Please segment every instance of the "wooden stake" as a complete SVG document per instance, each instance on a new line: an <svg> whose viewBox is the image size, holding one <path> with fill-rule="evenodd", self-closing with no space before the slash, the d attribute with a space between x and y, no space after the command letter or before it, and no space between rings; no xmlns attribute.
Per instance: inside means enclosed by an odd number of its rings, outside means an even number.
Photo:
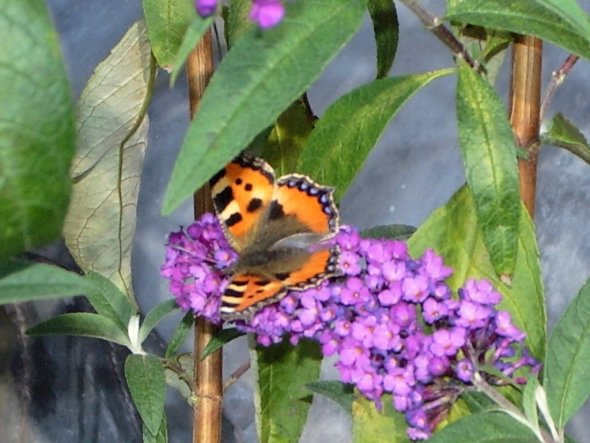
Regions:
<svg viewBox="0 0 590 443"><path fill-rule="evenodd" d="M221 439L222 387L222 356L221 351L215 352L202 361L199 357L212 336L221 328L198 316L195 325L195 338L194 345L196 400L193 411L193 443L219 443ZM190 115L194 117L207 84L214 71L211 32L208 31L187 59L187 73L189 93ZM206 184L195 195L194 199L195 217L198 217L204 213L213 211L209 188Z"/></svg>
<svg viewBox="0 0 590 443"><path fill-rule="evenodd" d="M527 150L529 159L519 159L520 187L521 197L530 215L534 217L537 173L537 163L539 144L540 110L541 74L542 52L542 41L534 37L526 36L517 36L513 49L512 66L512 75L510 101L510 120L519 146Z"/></svg>

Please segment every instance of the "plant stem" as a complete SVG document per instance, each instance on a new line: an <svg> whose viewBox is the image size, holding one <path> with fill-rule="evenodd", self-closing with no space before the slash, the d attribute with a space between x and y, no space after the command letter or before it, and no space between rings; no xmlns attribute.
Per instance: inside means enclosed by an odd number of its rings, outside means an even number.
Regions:
<svg viewBox="0 0 590 443"><path fill-rule="evenodd" d="M479 70L479 66L465 49L462 43L454 36L450 30L443 25L439 18L434 16L420 5L418 1L414 0L401 0L401 2L417 16L425 26L428 29L444 44L449 47L454 55L462 57L472 68Z"/></svg>
<svg viewBox="0 0 590 443"><path fill-rule="evenodd" d="M500 407L502 411L508 414L524 425L528 426L528 420L524 414L506 398L497 391L485 381L477 371L474 375L472 382L474 387L479 391L483 393ZM543 443L555 443L555 441L547 431L543 429L539 429L538 432L534 431Z"/></svg>
<svg viewBox="0 0 590 443"><path fill-rule="evenodd" d="M528 151L528 159L519 159L520 193L523 201L530 215L534 216L536 190L538 149L539 144L541 75L542 49L542 40L529 36L517 36L514 42L512 60L512 72L509 113L512 126L518 145Z"/></svg>
<svg viewBox="0 0 590 443"><path fill-rule="evenodd" d="M194 344L196 400L193 412L193 443L219 443L221 439L222 386L222 355L220 350L201 360L199 357L211 338L220 328L201 317L197 317L195 324L195 339ZM187 73L189 92L190 113L192 118L195 113L206 86L214 70L213 61L211 32L208 31L187 59ZM206 184L194 196L195 218L206 212L212 212L212 205L209 188Z"/></svg>
<svg viewBox="0 0 590 443"><path fill-rule="evenodd" d="M546 112L558 87L565 81L565 79L580 57L571 53L562 64L559 69L552 74L551 80L546 90L542 100L540 115L541 121L546 116Z"/></svg>
<svg viewBox="0 0 590 443"><path fill-rule="evenodd" d="M250 366L250 361L247 361L234 371L226 381L223 386L223 390L224 392L234 383L246 372L250 369L251 365Z"/></svg>

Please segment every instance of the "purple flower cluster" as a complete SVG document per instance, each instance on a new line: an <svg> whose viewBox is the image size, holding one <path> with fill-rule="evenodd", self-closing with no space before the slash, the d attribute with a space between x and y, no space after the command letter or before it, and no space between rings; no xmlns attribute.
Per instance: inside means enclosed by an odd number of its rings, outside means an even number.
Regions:
<svg viewBox="0 0 590 443"><path fill-rule="evenodd" d="M243 331L255 333L260 344L265 345L280 342L286 335L294 345L303 337L320 342L324 355L337 355L336 366L343 382L354 384L361 393L381 407L383 394L391 394L395 409L405 414L409 426L407 435L415 440L428 438L461 394L473 389L472 380L477 371L490 384L501 384L505 382L483 371L482 367L493 367L521 384L525 381L515 376L515 371L524 367L538 372L540 365L523 348L524 334L512 324L510 313L495 309L502 297L487 280L468 280L455 296L445 281L453 273L431 249L417 260L410 257L405 243L391 240L363 239L355 229L343 227L335 239L340 249L339 266L344 275L305 291L291 291L277 303L262 308L248 322L238 321L236 326ZM171 290L183 307L219 322L219 296L226 282L221 270L236 258L225 241L221 229L212 216L205 216L186 230L172 234L169 239L167 258L161 273L170 279Z"/></svg>
<svg viewBox="0 0 590 443"><path fill-rule="evenodd" d="M168 238L165 261L161 269L161 275L169 280L169 290L174 295L179 306L186 311L191 310L197 314L206 317L215 323L221 323L220 312L221 300L220 296L228 282L223 273L224 269L237 259L237 254L232 250L227 241L217 218L211 214L206 214L186 229L171 233Z"/></svg>
<svg viewBox="0 0 590 443"><path fill-rule="evenodd" d="M276 26L283 18L285 14L285 8L283 4L280 0L253 0L249 17L253 22L257 23L260 28L266 29ZM209 16L216 12L218 5L218 0L195 0L195 6L197 11L200 16L205 17Z"/></svg>

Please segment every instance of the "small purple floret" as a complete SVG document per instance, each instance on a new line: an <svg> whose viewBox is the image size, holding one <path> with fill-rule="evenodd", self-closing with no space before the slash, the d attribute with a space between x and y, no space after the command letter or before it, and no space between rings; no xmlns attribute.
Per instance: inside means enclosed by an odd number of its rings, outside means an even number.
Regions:
<svg viewBox="0 0 590 443"><path fill-rule="evenodd" d="M277 25L283 18L285 14L285 10L284 6L280 0L253 0L252 8L250 14L250 19L259 25L263 29L271 28Z"/></svg>
<svg viewBox="0 0 590 443"><path fill-rule="evenodd" d="M211 15L216 12L218 0L195 0L195 7L198 14L202 17L207 17Z"/></svg>

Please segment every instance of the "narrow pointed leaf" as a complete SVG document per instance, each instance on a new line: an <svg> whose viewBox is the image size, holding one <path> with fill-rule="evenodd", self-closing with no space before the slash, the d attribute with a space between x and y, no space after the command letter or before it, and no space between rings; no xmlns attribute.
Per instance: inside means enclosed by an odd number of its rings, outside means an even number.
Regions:
<svg viewBox="0 0 590 443"><path fill-rule="evenodd" d="M317 343L309 341L301 341L295 348L288 343L284 343L266 348L257 349L253 358L253 372L259 392L257 392L257 422L260 428L260 443L289 442L297 442L301 436L311 402L311 395L304 385L318 379L321 360L321 353Z"/></svg>
<svg viewBox="0 0 590 443"><path fill-rule="evenodd" d="M311 176L320 183L335 186L337 200L343 195L389 122L410 97L433 79L449 74L454 71L448 69L421 74L378 80L357 89L342 97L328 108L325 113L318 121L300 158L298 171Z"/></svg>
<svg viewBox="0 0 590 443"><path fill-rule="evenodd" d="M509 124L505 107L489 83L476 73L464 62L460 62L457 95L457 113L460 145L468 184L475 200L478 219L489 254L496 273L500 275L511 275L515 267L518 241L520 199L516 153L513 133Z"/></svg>
<svg viewBox="0 0 590 443"><path fill-rule="evenodd" d="M322 380L306 384L306 388L315 393L328 397L342 407L345 412L352 415L352 406L354 398L354 393L353 386L339 381L333 381Z"/></svg>
<svg viewBox="0 0 590 443"><path fill-rule="evenodd" d="M188 27L197 15L195 10L194 1L190 0L143 0L143 8L150 44L154 55L160 67L169 70L177 66L175 63L178 52Z"/></svg>
<svg viewBox="0 0 590 443"><path fill-rule="evenodd" d="M116 323L109 319L98 314L88 313L69 313L57 316L51 319L36 325L28 330L27 334L31 336L52 335L70 335L102 339L125 346L129 347L130 345L127 335Z"/></svg>
<svg viewBox="0 0 590 443"><path fill-rule="evenodd" d="M129 298L124 294L109 280L103 276L94 272L90 272L84 277L89 281L94 283L96 290L86 292L87 298L97 312L103 316L111 319L119 324L124 329L126 329L132 314L136 313L136 306L132 305Z"/></svg>
<svg viewBox="0 0 590 443"><path fill-rule="evenodd" d="M164 367L161 361L156 357L152 355L139 355L133 354L128 356L125 365L125 375L131 396L144 424L149 432L153 435L157 435L163 422L165 398L165 384Z"/></svg>
<svg viewBox="0 0 590 443"><path fill-rule="evenodd" d="M78 127L80 142L73 165L72 172L75 182L70 210L65 223L64 234L67 246L79 266L86 272L95 271L109 278L126 294L132 295L130 256L132 240L135 231L137 198L139 190L140 177L147 140L147 122L146 111L153 78L151 52L144 25L140 22L133 25L107 58L96 69L81 96L78 108Z"/></svg>
<svg viewBox="0 0 590 443"><path fill-rule="evenodd" d="M362 237L366 237L378 239L384 239L405 240L411 237L411 236L416 230L415 226L396 224L392 225L386 225L376 226L362 231L361 233Z"/></svg>
<svg viewBox="0 0 590 443"><path fill-rule="evenodd" d="M139 332L139 341L142 342L146 339L149 334L162 319L174 312L180 309L174 298L163 302L154 307L151 311L149 311L141 325Z"/></svg>
<svg viewBox="0 0 590 443"><path fill-rule="evenodd" d="M398 443L405 443L410 441L406 433L407 424L404 416L400 413L396 412L393 408L390 396L384 396L383 401L383 407L381 411L377 410L374 403L362 397L357 398L353 403L352 407L353 427L353 443L372 443L384 441L386 435L386 441Z"/></svg>
<svg viewBox="0 0 590 443"><path fill-rule="evenodd" d="M377 78L386 78L393 64L397 48L399 31L398 20L395 4L392 0L368 0L368 8L373 24L377 53Z"/></svg>
<svg viewBox="0 0 590 443"><path fill-rule="evenodd" d="M312 82L319 76L323 69L361 25L364 11L364 0L317 0L313 2L295 2L287 4L287 12L285 20L275 28L264 32L254 29L238 40L220 64L202 98L197 116L189 128L177 159L166 194L163 211L167 214L190 195L251 142L257 134L274 122L283 110L299 97Z"/></svg>
<svg viewBox="0 0 590 443"><path fill-rule="evenodd" d="M569 420L587 399L590 394L590 374L588 370L588 363L590 359L590 279L582 288L552 331L547 346L547 353L544 368L544 385L546 392L551 414L558 429L562 429Z"/></svg>
<svg viewBox="0 0 590 443"><path fill-rule="evenodd" d="M53 241L59 236L68 206L71 188L71 180L68 173L75 146L74 116L69 85L59 48L57 33L53 27L45 2L33 0L0 0L0 39L2 46L0 55L0 260L19 253L26 249Z"/></svg>
<svg viewBox="0 0 590 443"><path fill-rule="evenodd" d="M561 114L556 114L541 133L541 140L543 143L561 147L566 149L586 162L590 164L590 146L585 137L575 125Z"/></svg>
<svg viewBox="0 0 590 443"><path fill-rule="evenodd" d="M216 333L207 344L203 350L200 359L202 360L217 351L221 349L224 345L237 338L245 335L245 333L240 331L236 328L225 328Z"/></svg>
<svg viewBox="0 0 590 443"><path fill-rule="evenodd" d="M39 263L17 270L0 279L0 304L14 303L45 299L82 295L95 291L97 289L95 285L78 274L55 266Z"/></svg>
<svg viewBox="0 0 590 443"><path fill-rule="evenodd" d="M165 353L165 357L169 358L175 354L185 340L195 321L194 316L191 312L187 312L177 327L172 337L169 342Z"/></svg>
<svg viewBox="0 0 590 443"><path fill-rule="evenodd" d="M536 426L538 431L538 418L537 405L535 396L535 392L540 386L536 376L531 376L527 382L523 391L523 398L522 402L523 406L523 410L528 421Z"/></svg>
<svg viewBox="0 0 590 443"><path fill-rule="evenodd" d="M459 441L468 441L472 443L494 443L499 442L522 443L529 443L538 441L535 435L529 428L518 422L507 414L499 412L487 412L478 414L471 415L451 424L440 431L436 432L428 441L430 443L455 443Z"/></svg>
<svg viewBox="0 0 590 443"><path fill-rule="evenodd" d="M527 344L533 355L540 359L544 355L546 320L546 316L538 249L533 224L525 209L521 206L517 260L510 287L502 281L495 272L483 241L483 236L476 220L474 199L467 187L462 187L449 201L445 206L434 211L431 215L412 236L408 242L412 255L416 257L423 253L427 248L432 248L444 258L446 264L455 270L448 282L453 291L463 285L468 278L487 278L504 297L499 307L510 312L515 323L519 328L527 333Z"/></svg>
<svg viewBox="0 0 590 443"><path fill-rule="evenodd" d="M518 0L507 2L503 0L457 0L448 6L446 19L527 35L532 35L553 43L583 57L590 58L590 23L587 13L573 0Z"/></svg>
<svg viewBox="0 0 590 443"><path fill-rule="evenodd" d="M156 435L152 434L149 430L144 424L143 428L143 443L167 443L168 439L167 424L166 416L164 413L160 426Z"/></svg>
<svg viewBox="0 0 590 443"><path fill-rule="evenodd" d="M170 86L174 85L177 77L181 71L187 58L190 53L196 46L205 33L213 23L213 16L203 18L197 15L185 31L182 41L174 57L172 67L172 73L170 77Z"/></svg>
<svg viewBox="0 0 590 443"><path fill-rule="evenodd" d="M273 126L268 137L263 145L261 156L272 165L278 177L290 173L296 172L297 164L300 155L303 150L314 125L314 121L310 116L307 108L303 100L297 100L279 117Z"/></svg>

